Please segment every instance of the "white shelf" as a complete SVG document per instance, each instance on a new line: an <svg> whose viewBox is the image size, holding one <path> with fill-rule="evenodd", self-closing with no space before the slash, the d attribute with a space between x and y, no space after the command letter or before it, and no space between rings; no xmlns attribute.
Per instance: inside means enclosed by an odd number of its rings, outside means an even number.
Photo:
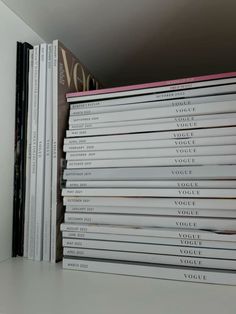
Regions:
<svg viewBox="0 0 236 314"><path fill-rule="evenodd" d="M0 314L69 314L74 313L85 314L142 314L146 313L169 314L197 314L201 313L212 314L235 314L236 310L236 287L189 283L131 277L126 276L81 272L62 270L60 263L56 265L48 263L34 262L20 258L16 258L0 263Z"/></svg>

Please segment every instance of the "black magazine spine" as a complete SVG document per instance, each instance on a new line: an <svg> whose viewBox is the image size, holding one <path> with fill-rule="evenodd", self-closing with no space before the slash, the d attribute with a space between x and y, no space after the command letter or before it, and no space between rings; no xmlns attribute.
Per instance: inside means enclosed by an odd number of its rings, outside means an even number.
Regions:
<svg viewBox="0 0 236 314"><path fill-rule="evenodd" d="M22 43L18 42L17 41L16 62L16 85L15 108L15 132L14 155L14 185L13 208L13 226L12 249L12 257L17 256L18 246L19 217L20 197L20 157L21 125L21 103L22 77L22 53L23 47Z"/></svg>
<svg viewBox="0 0 236 314"><path fill-rule="evenodd" d="M18 244L18 255L23 256L24 231L24 219L25 197L26 175L26 158L27 142L27 138L28 104L28 86L29 64L29 50L33 48L31 45L26 42L23 45L23 54L22 59L23 57L22 80L22 90L21 99L22 103L21 136L21 165L20 169L21 177L20 175L21 181L21 202L19 210L19 229L18 239L19 237Z"/></svg>

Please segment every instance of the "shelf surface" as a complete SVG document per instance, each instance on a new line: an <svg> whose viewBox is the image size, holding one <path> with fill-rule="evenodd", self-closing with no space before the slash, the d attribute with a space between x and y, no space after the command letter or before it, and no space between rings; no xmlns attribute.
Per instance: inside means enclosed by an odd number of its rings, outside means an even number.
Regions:
<svg viewBox="0 0 236 314"><path fill-rule="evenodd" d="M0 263L0 314L69 314L73 313L90 314L116 314L120 313L129 314L153 313L162 314L195 314L199 313L216 314L220 313L229 314L236 314L236 287L202 284L178 282L163 280L149 279L125 276L62 270L61 264L54 265L49 263L35 262L18 258Z"/></svg>

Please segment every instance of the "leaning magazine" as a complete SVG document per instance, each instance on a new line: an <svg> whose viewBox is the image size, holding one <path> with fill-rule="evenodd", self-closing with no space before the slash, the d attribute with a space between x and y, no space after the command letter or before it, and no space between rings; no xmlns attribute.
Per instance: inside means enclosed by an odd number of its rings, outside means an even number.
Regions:
<svg viewBox="0 0 236 314"><path fill-rule="evenodd" d="M86 91L90 89L96 89L99 87L99 83L95 79L73 54L63 45L58 40L54 40L53 43L53 130L52 134L53 140L52 176L52 211L51 234L51 262L59 261L62 257L62 252L60 228L60 224L63 220L63 206L60 188L61 188L61 181L64 161L63 142L65 135L68 121L69 107L66 101L66 93L74 91Z"/></svg>

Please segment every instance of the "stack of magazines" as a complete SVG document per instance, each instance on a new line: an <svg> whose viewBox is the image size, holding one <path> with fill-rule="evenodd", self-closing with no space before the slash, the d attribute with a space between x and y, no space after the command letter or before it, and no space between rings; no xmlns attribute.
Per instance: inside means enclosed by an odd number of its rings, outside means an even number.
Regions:
<svg viewBox="0 0 236 314"><path fill-rule="evenodd" d="M27 43L17 43L16 104L15 131L15 150L14 183L13 226L12 256L21 256L38 261L42 260L55 262L61 260L62 256L60 225L64 217L60 186L61 170L61 161L63 157L63 142L68 120L68 105L65 98L65 94L70 91L78 91L99 88L99 83L71 52L59 40L54 40L52 44L43 43L34 47Z"/></svg>
<svg viewBox="0 0 236 314"><path fill-rule="evenodd" d="M236 76L234 72L186 79L93 91L89 92L68 94L67 99L70 105L69 127L64 142L67 164L64 173L65 184L62 193L65 209L65 220L62 225L64 254L63 267L67 269L91 271L218 284L236 284L236 113Z"/></svg>

